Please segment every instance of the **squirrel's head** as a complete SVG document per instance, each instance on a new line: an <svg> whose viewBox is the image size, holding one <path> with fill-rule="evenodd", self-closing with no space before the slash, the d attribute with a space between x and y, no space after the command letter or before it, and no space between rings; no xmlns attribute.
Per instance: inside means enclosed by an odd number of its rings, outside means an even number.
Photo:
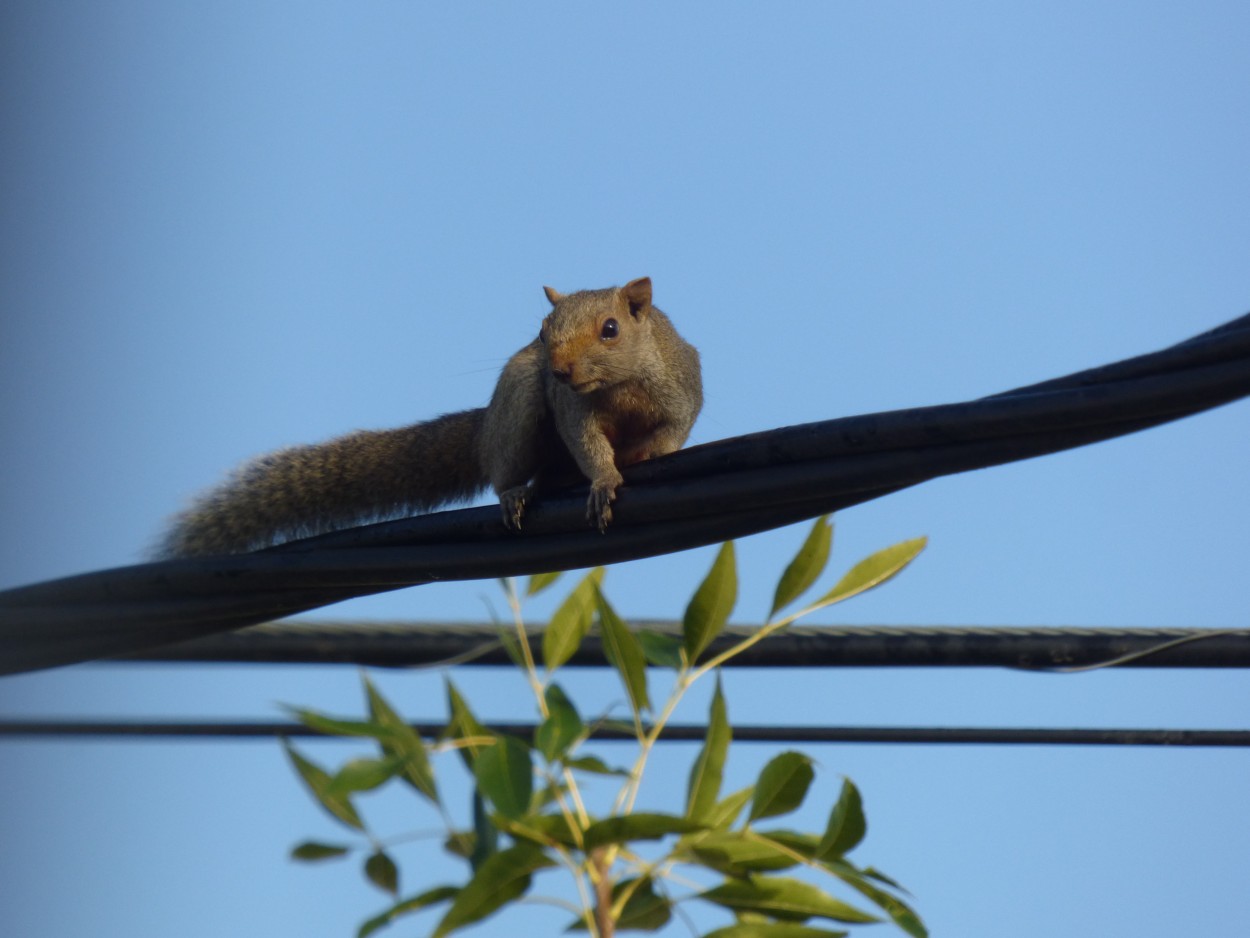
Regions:
<svg viewBox="0 0 1250 938"><path fill-rule="evenodd" d="M622 287L562 294L550 287L544 287L544 291L553 308L544 320L538 338L545 348L552 376L579 393L589 393L618 383L636 374L633 358L626 350L637 346L634 340L644 328L651 311L651 278L643 277L630 282Z"/></svg>

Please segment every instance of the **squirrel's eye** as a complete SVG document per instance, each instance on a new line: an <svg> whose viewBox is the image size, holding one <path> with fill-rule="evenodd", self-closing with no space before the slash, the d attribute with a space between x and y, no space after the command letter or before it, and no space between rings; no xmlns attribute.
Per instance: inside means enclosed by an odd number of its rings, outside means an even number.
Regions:
<svg viewBox="0 0 1250 938"><path fill-rule="evenodd" d="M619 330L619 326L617 320L612 317L604 321L601 330L601 337L605 339L611 339L617 337Z"/></svg>

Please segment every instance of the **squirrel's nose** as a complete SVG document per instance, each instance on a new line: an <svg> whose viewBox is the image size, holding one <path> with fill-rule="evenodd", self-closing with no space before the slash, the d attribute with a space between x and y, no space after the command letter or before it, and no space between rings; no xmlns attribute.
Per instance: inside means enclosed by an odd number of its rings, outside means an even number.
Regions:
<svg viewBox="0 0 1250 938"><path fill-rule="evenodd" d="M551 373L556 379L566 384L570 383L572 376L572 371L571 366L562 366L554 362L551 364Z"/></svg>

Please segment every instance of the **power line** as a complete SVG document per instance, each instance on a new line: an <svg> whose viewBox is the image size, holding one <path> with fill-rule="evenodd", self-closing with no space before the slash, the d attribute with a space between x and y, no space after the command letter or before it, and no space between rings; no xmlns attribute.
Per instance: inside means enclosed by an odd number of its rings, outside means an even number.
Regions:
<svg viewBox="0 0 1250 938"><path fill-rule="evenodd" d="M733 738L737 742L804 743L1119 746L1182 747L1250 747L1250 730L1227 730L1095 728L1044 728L797 726L734 725ZM0 737L118 739L215 739L224 740L269 739L280 737L318 738L345 741L350 737L328 737L300 724L275 722L88 721L82 720L0 720ZM704 726L684 724L666 726L659 737L665 741L701 742L707 733ZM635 738L631 729L611 726L593 729L591 738L601 741L629 741ZM535 724L493 723L486 726L495 732L532 740ZM446 726L439 723L413 723L413 728L425 738L435 738Z"/></svg>
<svg viewBox="0 0 1250 938"><path fill-rule="evenodd" d="M253 625L350 598L442 580L519 575L618 562L696 547L767 530L866 501L933 478L1055 452L1143 430L1250 395L1250 314L1170 348L970 402L842 418L774 430L696 447L629 468L607 534L586 528L583 494L553 494L535 506L522 535L505 530L494 506L445 512L346 530L247 555L169 561L94 572L0 592L0 675L124 654Z"/></svg>
<svg viewBox="0 0 1250 938"><path fill-rule="evenodd" d="M1179 628L1132 629L879 626L792 626L727 661L727 667L1002 667L1033 670L1069 670L1104 666L1173 668L1250 668L1250 629L1230 630ZM272 623L125 656L117 660L213 663L317 664L340 663L386 667L431 666L450 662L503 667L513 664L491 624L330 622ZM606 661L597 634L587 635L568 665L601 667ZM732 625L711 644L705 656L717 655L756 629ZM680 636L680 623L669 621L633 621L630 628ZM542 662L542 628L528 629L534 660Z"/></svg>

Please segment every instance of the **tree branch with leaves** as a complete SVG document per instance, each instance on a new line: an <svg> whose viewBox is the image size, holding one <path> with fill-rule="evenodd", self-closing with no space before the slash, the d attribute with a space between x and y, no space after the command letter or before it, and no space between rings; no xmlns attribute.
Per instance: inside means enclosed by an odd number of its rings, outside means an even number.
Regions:
<svg viewBox="0 0 1250 938"><path fill-rule="evenodd" d="M573 913L569 928L605 938L624 930L659 931L678 913L697 934L683 907L700 902L724 909L733 919L704 938L826 938L849 933L822 923L851 926L889 919L914 938L925 938L927 931L892 879L871 867L859 867L846 857L867 833L860 792L845 778L822 831L807 833L762 824L801 807L815 779L813 759L797 751L781 752L766 763L753 784L725 795L721 790L733 733L718 667L805 616L882 584L904 569L926 545L921 537L879 551L853 567L818 599L782 616L822 577L831 553L832 524L820 517L778 581L770 614L761 628L705 661L704 651L724 629L737 600L737 569L733 542L723 545L684 613L682 635L630 630L603 593L604 568L586 573L557 608L542 636L543 669L534 662L515 582L503 581L514 622L503 638L532 692L540 721L529 740L493 731L479 722L451 680L447 681L448 721L437 741L425 742L364 677L368 718L356 721L291 707L300 723L330 736L371 738L380 750L375 757L351 759L331 774L285 742L292 765L316 800L334 819L363 839L357 846L308 841L293 848L292 858L313 863L365 852L364 874L375 886L399 899L399 870L387 845L369 831L355 803L357 796L394 782L406 785L427 803L446 828L445 849L468 864L466 881L437 885L398 901L360 926L357 938L365 938L399 918L446 905L431 934L440 938L527 897L537 875L563 871L574 883L577 900L548 899ZM588 724L555 678L594 625L628 699L636 756L626 771L583 749L595 726L612 723L606 714ZM716 675L704 742L691 768L683 806L671 814L635 810L655 745L690 687L710 674ZM474 780L470 826L457 825L437 788L434 765L454 750ZM592 812L585 791L589 778L620 777L619 787L603 815ZM671 670L671 690L658 708L651 701L647 667ZM877 908L870 913L817 885L821 879L847 887ZM526 598L552 586L558 574L530 577Z"/></svg>

